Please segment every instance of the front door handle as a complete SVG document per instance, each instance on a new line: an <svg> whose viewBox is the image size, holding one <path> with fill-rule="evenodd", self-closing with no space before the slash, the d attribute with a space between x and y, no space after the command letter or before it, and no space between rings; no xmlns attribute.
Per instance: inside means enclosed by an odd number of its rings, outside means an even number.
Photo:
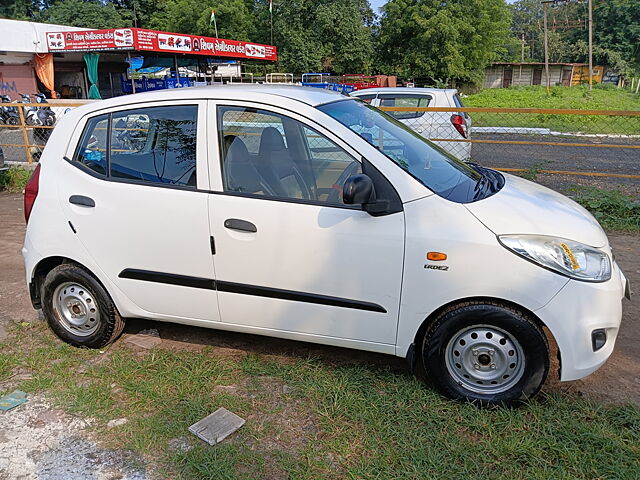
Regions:
<svg viewBox="0 0 640 480"><path fill-rule="evenodd" d="M80 195L73 195L69 197L69 202L73 204L88 207L95 207L95 201L91 198L86 196Z"/></svg>
<svg viewBox="0 0 640 480"><path fill-rule="evenodd" d="M252 223L248 221L239 219L226 219L224 222L224 226L229 229L237 230L241 231L254 233L257 232L257 227Z"/></svg>

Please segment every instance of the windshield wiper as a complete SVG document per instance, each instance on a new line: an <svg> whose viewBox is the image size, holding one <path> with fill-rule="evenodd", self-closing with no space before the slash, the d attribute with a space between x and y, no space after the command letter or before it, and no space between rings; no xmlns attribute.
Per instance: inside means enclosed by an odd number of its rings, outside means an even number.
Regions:
<svg viewBox="0 0 640 480"><path fill-rule="evenodd" d="M477 182L474 188L475 193L473 199L474 200L484 196L488 193L496 193L502 186L502 177L491 170L480 166L474 163L473 168L482 176Z"/></svg>
<svg viewBox="0 0 640 480"><path fill-rule="evenodd" d="M493 183L485 173L479 172L481 175L474 188L475 193L472 200L475 200L485 195L487 188L493 189Z"/></svg>

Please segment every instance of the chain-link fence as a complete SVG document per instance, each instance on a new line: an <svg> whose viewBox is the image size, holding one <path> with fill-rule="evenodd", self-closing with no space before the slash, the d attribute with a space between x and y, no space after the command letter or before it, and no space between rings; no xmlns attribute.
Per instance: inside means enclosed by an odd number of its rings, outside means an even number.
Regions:
<svg viewBox="0 0 640 480"><path fill-rule="evenodd" d="M604 182L609 187L621 186L630 189L636 196L640 194L640 111L560 110L537 109L499 108L380 107L415 131L460 159L507 171L554 176L579 183ZM5 162L37 162L54 126L68 110L83 103L14 103L0 103L0 161L3 156ZM248 146L260 141L259 135L247 135Z"/></svg>
<svg viewBox="0 0 640 480"><path fill-rule="evenodd" d="M561 181L591 185L601 185L610 188L623 187L635 195L640 194L640 111L561 110L556 109L504 108L452 108L380 107L418 133L460 159L477 163L490 167L532 176L555 176L555 182Z"/></svg>
<svg viewBox="0 0 640 480"><path fill-rule="evenodd" d="M10 103L0 103L0 159L1 163L21 162L32 163L38 161L55 125L70 109L78 106L83 103L31 103L14 102Z"/></svg>

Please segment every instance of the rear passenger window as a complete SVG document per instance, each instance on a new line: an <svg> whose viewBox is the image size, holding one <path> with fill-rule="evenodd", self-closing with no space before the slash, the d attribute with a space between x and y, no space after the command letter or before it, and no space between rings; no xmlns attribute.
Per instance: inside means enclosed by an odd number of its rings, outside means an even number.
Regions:
<svg viewBox="0 0 640 480"><path fill-rule="evenodd" d="M359 95L355 97L358 98L366 103L371 104L372 100L377 96L375 95Z"/></svg>
<svg viewBox="0 0 640 480"><path fill-rule="evenodd" d="M196 186L196 146L197 106L166 106L144 108L112 113L109 159L111 177L167 185Z"/></svg>
<svg viewBox="0 0 640 480"><path fill-rule="evenodd" d="M107 171L107 149L108 123L109 115L101 115L92 118L88 121L83 133L79 144L74 156L73 161L83 165L100 175L106 175Z"/></svg>
<svg viewBox="0 0 640 480"><path fill-rule="evenodd" d="M428 107L431 101L431 97L426 95L417 96L413 94L409 94L405 95L380 95L380 107L392 107L419 108ZM423 116L425 112L397 111L387 111L388 114L399 120L408 119L414 119Z"/></svg>

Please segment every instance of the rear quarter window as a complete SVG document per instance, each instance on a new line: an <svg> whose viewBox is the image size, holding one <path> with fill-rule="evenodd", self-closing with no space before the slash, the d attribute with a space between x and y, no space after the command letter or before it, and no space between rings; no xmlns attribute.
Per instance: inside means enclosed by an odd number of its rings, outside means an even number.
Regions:
<svg viewBox="0 0 640 480"><path fill-rule="evenodd" d="M89 119L85 127L75 152L72 160L76 165L80 165L88 169L101 176L106 176L107 172L108 128L109 114L104 114Z"/></svg>
<svg viewBox="0 0 640 480"><path fill-rule="evenodd" d="M394 95L380 95L380 107L387 107L421 108L429 106L432 100L432 96L424 95L407 94L405 95L396 94ZM426 112L396 111L387 111L386 113L399 120L414 119L422 117Z"/></svg>

